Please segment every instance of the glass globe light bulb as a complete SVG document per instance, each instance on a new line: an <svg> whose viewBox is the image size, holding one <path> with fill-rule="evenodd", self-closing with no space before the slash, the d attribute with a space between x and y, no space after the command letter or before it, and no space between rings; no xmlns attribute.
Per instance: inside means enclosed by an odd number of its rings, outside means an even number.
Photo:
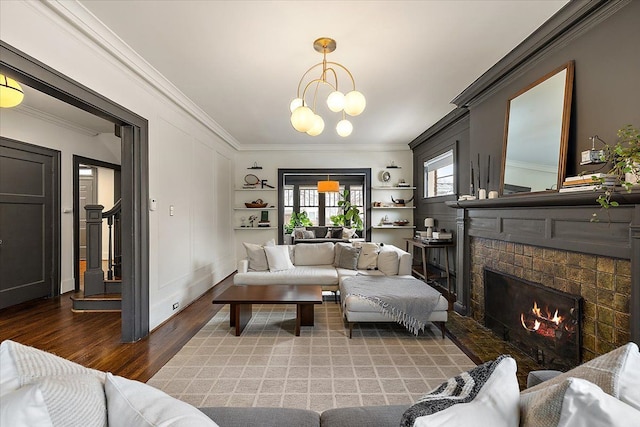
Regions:
<svg viewBox="0 0 640 427"><path fill-rule="evenodd" d="M321 134L324 129L325 124L324 121L321 116L315 114L314 119L314 123L312 128L306 132L308 135L312 136L316 136L320 134Z"/></svg>
<svg viewBox="0 0 640 427"><path fill-rule="evenodd" d="M341 137L345 137L349 136L352 133L353 127L352 125L348 120L344 119L340 121L339 121L336 127L337 134L341 136Z"/></svg>
<svg viewBox="0 0 640 427"><path fill-rule="evenodd" d="M18 105L22 102L24 97L24 93L19 83L13 79L7 77L1 74L0 75L0 107L5 108L9 108L14 107Z"/></svg>
<svg viewBox="0 0 640 427"><path fill-rule="evenodd" d="M315 115L311 109L305 106L300 106L294 110L291 116L291 123L296 130L300 132L307 132L313 127Z"/></svg>
<svg viewBox="0 0 640 427"><path fill-rule="evenodd" d="M345 95L338 91L332 91L327 98L327 104L329 109L334 112L338 112L343 110L345 105Z"/></svg>
<svg viewBox="0 0 640 427"><path fill-rule="evenodd" d="M351 116L356 116L362 113L366 106L366 100L363 94L359 92L354 90L355 91L348 92L345 96L345 100L344 111Z"/></svg>
<svg viewBox="0 0 640 427"><path fill-rule="evenodd" d="M303 105L303 100L300 98L296 98L292 100L290 104L290 111L292 112L297 108Z"/></svg>

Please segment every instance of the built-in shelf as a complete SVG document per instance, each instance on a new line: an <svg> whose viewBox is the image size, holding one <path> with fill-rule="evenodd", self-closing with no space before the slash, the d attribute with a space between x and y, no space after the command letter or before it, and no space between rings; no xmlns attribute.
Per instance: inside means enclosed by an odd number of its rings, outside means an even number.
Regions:
<svg viewBox="0 0 640 427"><path fill-rule="evenodd" d="M277 227L234 227L234 230L253 230L251 231L260 230L277 230Z"/></svg>
<svg viewBox="0 0 640 427"><path fill-rule="evenodd" d="M407 226L383 225L385 226L375 225L377 226L372 226L373 229L414 229L417 227L415 226L407 225Z"/></svg>
<svg viewBox="0 0 640 427"><path fill-rule="evenodd" d="M415 187L408 187L390 186L374 186L370 188L373 190L414 190L417 188Z"/></svg>
<svg viewBox="0 0 640 427"><path fill-rule="evenodd" d="M413 206L393 206L381 207L373 206L372 209L414 209L417 207Z"/></svg>
<svg viewBox="0 0 640 427"><path fill-rule="evenodd" d="M275 210L278 208L274 207L270 207L256 208L238 207L235 207L232 209L237 210L249 210L253 211L258 210Z"/></svg>
<svg viewBox="0 0 640 427"><path fill-rule="evenodd" d="M274 191L274 192L278 190L274 188L238 188L240 189L236 189L236 191Z"/></svg>

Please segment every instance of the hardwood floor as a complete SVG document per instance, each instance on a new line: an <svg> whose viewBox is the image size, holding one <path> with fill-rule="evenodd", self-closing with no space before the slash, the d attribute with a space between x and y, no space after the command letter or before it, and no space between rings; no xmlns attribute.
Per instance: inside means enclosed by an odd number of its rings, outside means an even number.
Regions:
<svg viewBox="0 0 640 427"><path fill-rule="evenodd" d="M180 350L217 312L222 306L211 304L212 298L232 284L232 276L229 276L176 315L158 327L147 337L135 343L120 343L121 330L120 313L72 313L71 308L70 292L52 299L35 300L0 310L0 341L8 339L53 353L88 367L109 372L132 379L145 382L150 378Z"/></svg>

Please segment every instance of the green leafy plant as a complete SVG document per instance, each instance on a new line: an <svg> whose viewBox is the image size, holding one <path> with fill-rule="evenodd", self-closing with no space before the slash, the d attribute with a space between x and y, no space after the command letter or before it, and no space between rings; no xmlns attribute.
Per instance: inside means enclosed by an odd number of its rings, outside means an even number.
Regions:
<svg viewBox="0 0 640 427"><path fill-rule="evenodd" d="M288 234L294 233L293 232L296 227L300 227L313 226L313 224L309 218L306 211L299 212L301 213L292 212L291 217L289 223L284 225L285 232Z"/></svg>
<svg viewBox="0 0 640 427"><path fill-rule="evenodd" d="M606 177L594 177L594 182L598 185L598 189L604 190L596 199L601 208L607 210L613 207L620 206L618 202L612 199L613 195L618 187L624 188L627 192L631 192L634 182L640 180L640 130L631 125L627 125L617 131L618 141L614 146L606 146L604 150L604 155L603 160L611 163L612 167L607 173ZM597 213L593 213L592 221L598 221ZM631 176L631 180L624 179Z"/></svg>
<svg viewBox="0 0 640 427"><path fill-rule="evenodd" d="M340 199L338 202L338 206L342 208L342 213L337 215L329 216L334 226L340 226L353 227L359 230L363 230L363 222L360 216L360 211L357 206L351 204L349 197L349 190L344 190L340 195Z"/></svg>

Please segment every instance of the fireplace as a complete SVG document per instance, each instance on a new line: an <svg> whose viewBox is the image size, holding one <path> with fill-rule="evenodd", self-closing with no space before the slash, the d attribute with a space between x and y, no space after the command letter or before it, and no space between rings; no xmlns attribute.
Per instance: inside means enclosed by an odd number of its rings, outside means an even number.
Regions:
<svg viewBox="0 0 640 427"><path fill-rule="evenodd" d="M548 287L485 267L484 272L484 313L485 325L507 341L511 342L536 360L543 366L549 369L567 370L578 365L581 361L582 297Z"/></svg>

